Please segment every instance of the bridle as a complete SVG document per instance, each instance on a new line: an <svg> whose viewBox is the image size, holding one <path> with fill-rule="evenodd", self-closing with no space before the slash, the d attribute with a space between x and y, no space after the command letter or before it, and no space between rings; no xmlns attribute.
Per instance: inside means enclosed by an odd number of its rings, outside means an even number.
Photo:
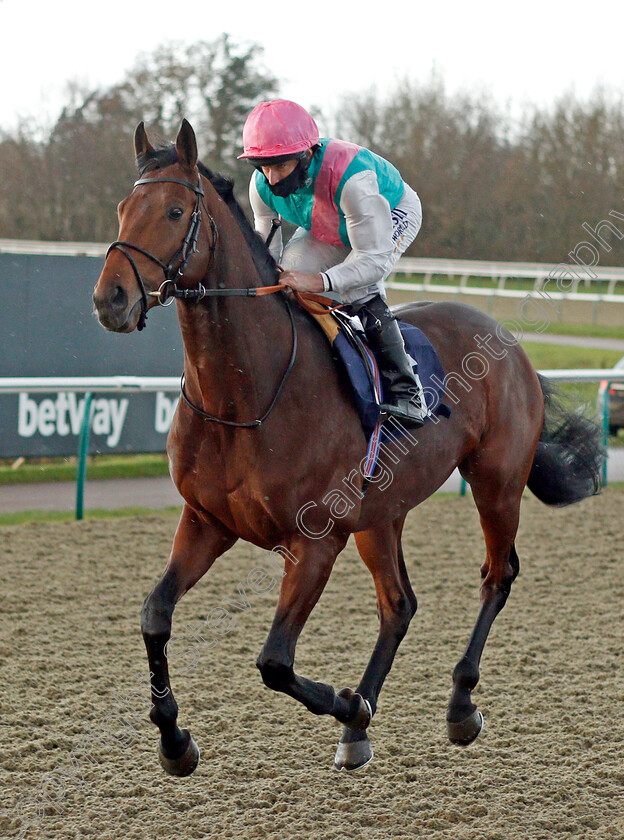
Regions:
<svg viewBox="0 0 624 840"><path fill-rule="evenodd" d="M129 261L141 293L141 313L136 327L140 332L146 325L148 302L148 295L157 297L159 305L170 305L175 298L193 302L197 302L207 297L236 296L253 297L285 290L284 286L278 285L265 287L208 289L200 282L195 289L180 289L176 284L177 277L182 277L191 257L195 253L202 219L201 212L204 195L200 177L197 185L185 180L170 177L162 178L144 178L136 181L132 187L166 182L181 184L194 192L196 197L195 205L189 221L187 232L180 246L167 264L149 251L130 242L119 240L112 243L107 250L106 257L115 249L120 251ZM261 418L245 422L234 422L211 415L190 401L186 393L184 373L181 379L181 395L185 403L195 412L206 420L237 428L250 428L262 425L271 412L295 363L297 348L297 336L296 325L290 302L286 298L286 304L291 323L293 339L290 360L268 408ZM157 291L147 293L143 279L130 251L134 251L144 255L162 269L165 279ZM213 218L204 206L211 225L211 237L209 265L214 258L218 237L218 230Z"/></svg>
<svg viewBox="0 0 624 840"><path fill-rule="evenodd" d="M173 298L181 298L189 300L200 300L210 292L200 283L197 289L179 289L176 284L177 278L182 277L193 254L197 249L197 242L201 225L201 209L204 193L200 178L197 185L185 180L168 177L166 178L145 178L137 180L133 186L134 190L137 186L166 182L180 184L193 191L196 196L195 205L190 217L188 229L182 242L167 264L149 251L130 242L119 240L112 243L107 250L106 257L115 249L120 251L130 263L141 294L141 312L136 329L142 331L146 325L148 302L147 295L156 296L160 305L168 305L173 302ZM158 291L148 293L138 268L129 250L141 253L161 268L165 278ZM218 233L213 217L206 210L210 223L212 235L210 249L210 261L213 258L217 243ZM171 290L166 289L169 285L173 286Z"/></svg>

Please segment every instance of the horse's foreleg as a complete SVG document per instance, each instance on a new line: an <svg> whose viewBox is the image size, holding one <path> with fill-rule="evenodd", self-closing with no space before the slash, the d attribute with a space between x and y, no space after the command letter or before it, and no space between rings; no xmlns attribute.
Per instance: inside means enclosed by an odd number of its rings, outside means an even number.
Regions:
<svg viewBox="0 0 624 840"><path fill-rule="evenodd" d="M296 537L288 546L296 562L291 559L285 560L285 570L275 617L270 631L257 662L264 683L270 688L287 694L300 702L316 715L330 714L343 723L350 723L353 727L366 728L370 719L370 709L359 695L347 690L337 694L332 686L307 679L296 674L294 670L295 647L303 626L324 589L337 555L346 542L346 536L339 539L332 538L316 541Z"/></svg>
<svg viewBox="0 0 624 840"><path fill-rule="evenodd" d="M378 637L371 658L356 691L370 703L373 714L376 710L378 697L386 677L390 670L399 645L406 633L410 622L417 609L417 601L409 581L400 544L400 536L403 519L379 531L373 530L356 534L355 538L359 553L373 576L377 594L378 613L380 624ZM335 768L350 770L356 769L368 762L373 755L366 731L359 731L345 725L335 758Z"/></svg>
<svg viewBox="0 0 624 840"><path fill-rule="evenodd" d="M196 768L199 758L199 752L188 731L179 729L177 725L178 708L171 690L166 653L166 646L171 636L172 616L176 603L203 575L211 566L217 557L233 545L237 538L215 521L209 523L201 519L185 505L176 533L171 555L163 576L145 600L141 616L141 625L149 663L152 697L151 721L158 726L161 734L160 757L163 766L171 775L188 775Z"/></svg>
<svg viewBox="0 0 624 840"><path fill-rule="evenodd" d="M447 727L450 740L457 745L466 746L476 739L483 727L483 717L471 699L471 692L478 683L480 659L493 622L506 603L513 582L519 571L519 562L514 543L519 517L520 492L481 493L477 488L473 488L486 543L486 561L482 567L481 608L466 650L453 671L454 686L447 713Z"/></svg>

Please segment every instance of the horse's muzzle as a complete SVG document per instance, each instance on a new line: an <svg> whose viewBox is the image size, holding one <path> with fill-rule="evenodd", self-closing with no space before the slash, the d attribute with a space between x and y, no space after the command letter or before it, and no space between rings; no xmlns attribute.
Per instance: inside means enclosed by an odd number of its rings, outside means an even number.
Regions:
<svg viewBox="0 0 624 840"><path fill-rule="evenodd" d="M141 298L130 304L128 293L124 287L119 285L114 285L100 292L96 286L93 296L94 310L101 325L108 330L118 332L130 332L136 327L140 314Z"/></svg>

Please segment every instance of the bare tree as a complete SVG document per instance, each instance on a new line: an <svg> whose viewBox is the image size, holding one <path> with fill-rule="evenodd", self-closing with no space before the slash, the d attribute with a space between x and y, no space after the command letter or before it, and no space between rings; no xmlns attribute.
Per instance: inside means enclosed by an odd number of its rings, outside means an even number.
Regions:
<svg viewBox="0 0 624 840"><path fill-rule="evenodd" d="M624 213L624 100L599 90L586 102L568 94L549 107L527 109L514 129L488 97L447 94L441 77L434 75L425 85L403 81L384 97L372 90L345 99L336 118L337 136L360 143L392 161L423 198L424 227L409 252L426 256L555 262L566 260L576 244L589 236L584 224L595 226L613 210ZM262 51L257 44L236 45L226 34L211 42L200 41L190 46L170 43L140 57L121 83L105 90L89 90L75 84L68 88L66 106L47 135L33 122L23 122L15 133L0 133L0 237L108 241L116 236L116 204L127 192L135 174L132 156L132 135L137 122L143 119L165 139L172 139L183 116L195 124L203 160L214 169L236 176L238 197L246 207L249 166L237 160L245 116L258 101L277 94L277 81L262 63ZM624 241L613 234L601 250L603 262L624 264Z"/></svg>
<svg viewBox="0 0 624 840"><path fill-rule="evenodd" d="M371 91L343 102L337 122L340 135L373 149L397 165L403 176L422 196L424 212L423 228L410 253L445 257L558 262L566 259L577 243L588 236L582 223L597 224L613 209L623 211L624 190L624 102L597 91L586 103L566 95L549 108L527 110L513 133L492 102L482 97L447 96L442 81L435 75L424 87L404 82L384 99ZM624 242L615 236L603 256L612 263L624 260Z"/></svg>
<svg viewBox="0 0 624 840"><path fill-rule="evenodd" d="M261 50L257 45L237 46L226 34L212 42L201 41L189 47L169 43L140 58L121 83L105 90L87 90L76 84L68 86L67 102L48 136L40 142L24 127L16 136L0 135L0 235L35 239L108 241L116 235L116 205L127 192L135 174L132 156L132 135L138 120L145 120L165 139L173 139L183 116L195 123L205 163L225 172L239 175L241 199L246 202L249 167L236 161L245 117L258 100L276 92L277 81L260 63Z"/></svg>
<svg viewBox="0 0 624 840"><path fill-rule="evenodd" d="M193 62L197 93L201 103L199 126L201 139L201 147L207 159L216 169L233 174L242 171L247 175L249 171L247 164L242 170L235 157L242 149L242 127L249 111L262 99L269 98L277 92L278 86L277 81L261 64L262 49L256 44L241 46L233 44L229 36L225 34L213 42L200 42L188 50L188 60Z"/></svg>

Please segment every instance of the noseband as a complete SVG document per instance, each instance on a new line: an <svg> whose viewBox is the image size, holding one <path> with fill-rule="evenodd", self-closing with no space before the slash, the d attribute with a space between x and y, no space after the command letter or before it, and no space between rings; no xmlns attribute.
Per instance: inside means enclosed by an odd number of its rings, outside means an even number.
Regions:
<svg viewBox="0 0 624 840"><path fill-rule="evenodd" d="M196 197L195 205L189 221L187 232L180 246L167 264L150 252L143 248L126 241L119 240L112 243L107 250L106 257L115 249L120 251L130 263L141 294L141 313L136 327L140 332L146 325L148 302L144 281L130 251L141 253L161 268L165 278L157 292L148 293L157 297L161 305L169 305L164 302L170 298L180 298L197 301L202 299L209 291L200 283L198 289L179 289L175 281L182 276L193 254L197 249L197 242L201 225L201 208L204 192L200 179L197 185L185 180L173 178L144 178L134 182L134 187L165 182L181 184L195 193ZM212 260L216 246L218 232L213 217L208 213L212 234L212 241L210 247Z"/></svg>

